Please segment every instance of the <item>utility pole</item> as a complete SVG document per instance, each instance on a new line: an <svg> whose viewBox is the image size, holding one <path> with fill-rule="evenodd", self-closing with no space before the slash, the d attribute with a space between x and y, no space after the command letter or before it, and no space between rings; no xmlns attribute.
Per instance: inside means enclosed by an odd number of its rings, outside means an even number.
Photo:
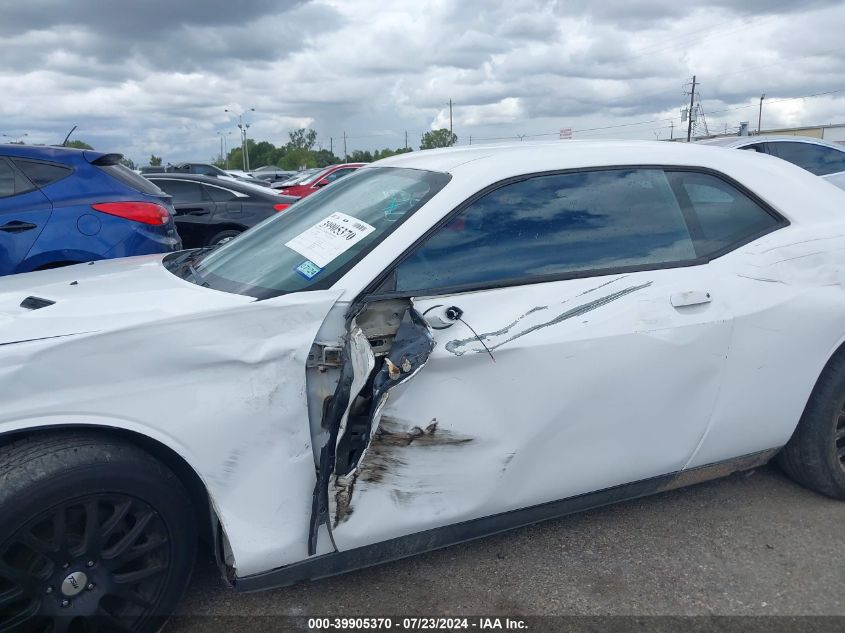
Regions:
<svg viewBox="0 0 845 633"><path fill-rule="evenodd" d="M759 106L758 119L758 123L757 134L760 135L761 133L761 124L762 110L763 102L766 96L764 92L760 98Z"/></svg>
<svg viewBox="0 0 845 633"><path fill-rule="evenodd" d="M330 137L330 152L333 156L333 137Z"/></svg>
<svg viewBox="0 0 845 633"><path fill-rule="evenodd" d="M405 141L404 146L404 148L407 152L408 146L408 134L406 129L404 132Z"/></svg>
<svg viewBox="0 0 845 633"><path fill-rule="evenodd" d="M450 141L453 134L453 127L452 106L452 102L451 97L449 101L450 123Z"/></svg>
<svg viewBox="0 0 845 633"><path fill-rule="evenodd" d="M255 112L255 108L254 107L238 115L238 128L240 129L241 137L242 155L243 169L245 172L249 171L249 163L247 141L247 131L250 126L249 123L244 124L243 117L249 111ZM230 109L225 109L224 112L230 112Z"/></svg>
<svg viewBox="0 0 845 633"><path fill-rule="evenodd" d="M469 139L469 144L471 147L472 143L472 137L470 134Z"/></svg>
<svg viewBox="0 0 845 633"><path fill-rule="evenodd" d="M672 119L670 122L670 140L673 140L674 136L673 137L674 127L674 122Z"/></svg>
<svg viewBox="0 0 845 633"><path fill-rule="evenodd" d="M690 100L688 123L687 142L691 142L692 126L692 121L694 102L696 82L696 76L694 75L692 79L691 95Z"/></svg>
<svg viewBox="0 0 845 633"><path fill-rule="evenodd" d="M238 127L241 129L242 139L242 154L244 169L245 173L249 171L248 149L247 144L247 130L249 126L248 124L244 125L240 116L239 118L239 123Z"/></svg>
<svg viewBox="0 0 845 633"><path fill-rule="evenodd" d="M228 145L226 136L231 134L231 131L225 134L219 131L216 133L220 136L221 146L221 164L225 162L226 168L227 169L229 168L228 161Z"/></svg>
<svg viewBox="0 0 845 633"><path fill-rule="evenodd" d="M343 138L344 156L344 163L348 162L347 155L347 154L346 134L344 130L343 134Z"/></svg>

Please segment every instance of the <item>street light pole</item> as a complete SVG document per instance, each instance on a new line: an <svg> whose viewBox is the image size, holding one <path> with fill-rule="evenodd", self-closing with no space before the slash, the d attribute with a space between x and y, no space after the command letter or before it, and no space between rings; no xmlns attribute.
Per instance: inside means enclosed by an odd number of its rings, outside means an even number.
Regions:
<svg viewBox="0 0 845 633"><path fill-rule="evenodd" d="M765 98L765 93L762 93L760 99L759 105L758 120L758 126L757 130L758 130L757 134L760 135L761 133L761 124L762 110L763 102Z"/></svg>
<svg viewBox="0 0 845 633"><path fill-rule="evenodd" d="M228 146L227 135L231 135L231 132L224 133L219 131L216 133L220 136L221 148L221 153L220 162L225 164L227 170L229 168L228 159Z"/></svg>
<svg viewBox="0 0 845 633"><path fill-rule="evenodd" d="M1 137L10 138L15 138L16 140L10 142L19 143L23 143L22 139L28 136L28 133L24 133L20 135L11 135L3 133Z"/></svg>
<svg viewBox="0 0 845 633"><path fill-rule="evenodd" d="M245 172L249 171L249 163L247 141L247 131L250 126L250 123L244 123L243 118L249 111L255 112L254 106L247 111L243 112L238 115L238 128L240 129L241 137L242 155L243 169ZM230 112L230 109L225 109L224 112Z"/></svg>

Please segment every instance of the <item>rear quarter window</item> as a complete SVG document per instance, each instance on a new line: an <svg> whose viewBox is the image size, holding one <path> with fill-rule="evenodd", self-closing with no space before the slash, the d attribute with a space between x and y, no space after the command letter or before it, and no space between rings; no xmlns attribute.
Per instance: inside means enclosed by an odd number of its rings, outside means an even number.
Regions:
<svg viewBox="0 0 845 633"><path fill-rule="evenodd" d="M103 166L96 166L101 170L122 184L142 193L157 196L165 195L155 184L121 164Z"/></svg>
<svg viewBox="0 0 845 633"><path fill-rule="evenodd" d="M215 202L225 202L233 200L238 196L231 190L207 184L206 183L203 187L206 193L211 200Z"/></svg>
<svg viewBox="0 0 845 633"><path fill-rule="evenodd" d="M51 184L61 180L71 174L74 171L68 166L40 161L21 159L12 159L15 164L26 176L33 184L40 188Z"/></svg>
<svg viewBox="0 0 845 633"><path fill-rule="evenodd" d="M734 246L759 236L784 224L783 220L777 217L755 200L731 184L712 174L687 171L669 172L669 178L676 195L684 210L698 257L707 257L727 250Z"/></svg>
<svg viewBox="0 0 845 633"><path fill-rule="evenodd" d="M33 190L34 186L22 175L5 159L0 156L0 198L10 197Z"/></svg>

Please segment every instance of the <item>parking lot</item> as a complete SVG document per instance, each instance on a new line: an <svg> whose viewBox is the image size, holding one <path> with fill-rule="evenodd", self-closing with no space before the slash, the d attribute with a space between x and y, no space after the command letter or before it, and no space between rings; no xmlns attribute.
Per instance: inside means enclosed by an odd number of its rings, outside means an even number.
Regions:
<svg viewBox="0 0 845 633"><path fill-rule="evenodd" d="M204 630L248 630L259 616L296 616L300 618L325 616L492 615L496 616L569 615L693 615L698 616L845 615L845 580L842 538L845 505L803 489L786 478L775 466L769 466L700 485L572 516L339 577L262 593L238 594L224 588L207 554L200 560L179 619L167 629L173 633Z"/></svg>

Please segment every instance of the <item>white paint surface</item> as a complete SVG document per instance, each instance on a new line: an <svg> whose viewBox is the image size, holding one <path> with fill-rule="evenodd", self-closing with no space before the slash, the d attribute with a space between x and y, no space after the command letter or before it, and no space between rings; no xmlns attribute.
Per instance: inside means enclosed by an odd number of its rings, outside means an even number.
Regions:
<svg viewBox="0 0 845 633"><path fill-rule="evenodd" d="M166 275L178 280L162 268L161 293L147 292L143 294L145 322L139 326L140 316L112 321L121 325L98 332L0 347L0 432L54 425L87 425L122 428L147 435L179 453L203 479L229 539L239 573L248 574L302 559L306 554L305 538L315 476L305 397L305 359L318 328L339 294L337 289L297 294L259 302L198 288L198 295L184 289L184 298L192 301L180 304L176 315ZM64 276L62 286L78 277L72 268L29 275L31 293L56 299L51 282ZM109 297L110 275L79 280L82 291L98 299L87 302L88 311L124 297ZM104 326L86 326L82 317L83 301L69 302L80 332ZM140 264L138 288L155 267L148 262ZM64 309L61 298L54 305L31 314ZM229 306L220 306L220 297L229 298ZM0 285L15 285L18 280L11 278ZM40 277L49 281L45 286L36 285Z"/></svg>
<svg viewBox="0 0 845 633"><path fill-rule="evenodd" d="M683 165L722 171L757 194L790 220L790 224L705 265L495 289L449 296L413 298L418 312L438 304L457 305L494 354L495 363L462 322L435 332L436 348L414 380L393 390L383 411L382 428L412 439L391 447L382 477L356 481L350 516L333 531L341 549L709 463L781 445L789 439L820 370L845 337L845 192L781 160L736 151L665 143L570 142L418 152L379 164L449 171L453 180L329 290L298 293L264 301L205 289L174 277L160 266L161 256L113 261L3 278L0 288L0 431L73 424L123 428L152 437L180 454L203 480L225 529L240 577L305 559L315 470L313 438L324 441L320 420L307 418L322 411L322 402L306 402L305 363L317 331L325 344L345 343L344 309L375 277L456 206L488 185L519 174L603 165ZM48 308L28 312L18 306L29 295L57 301ZM710 302L672 302L672 296L699 297L709 292ZM328 372L314 393L332 393ZM377 455L372 444L362 465ZM328 551L323 533L318 551Z"/></svg>

